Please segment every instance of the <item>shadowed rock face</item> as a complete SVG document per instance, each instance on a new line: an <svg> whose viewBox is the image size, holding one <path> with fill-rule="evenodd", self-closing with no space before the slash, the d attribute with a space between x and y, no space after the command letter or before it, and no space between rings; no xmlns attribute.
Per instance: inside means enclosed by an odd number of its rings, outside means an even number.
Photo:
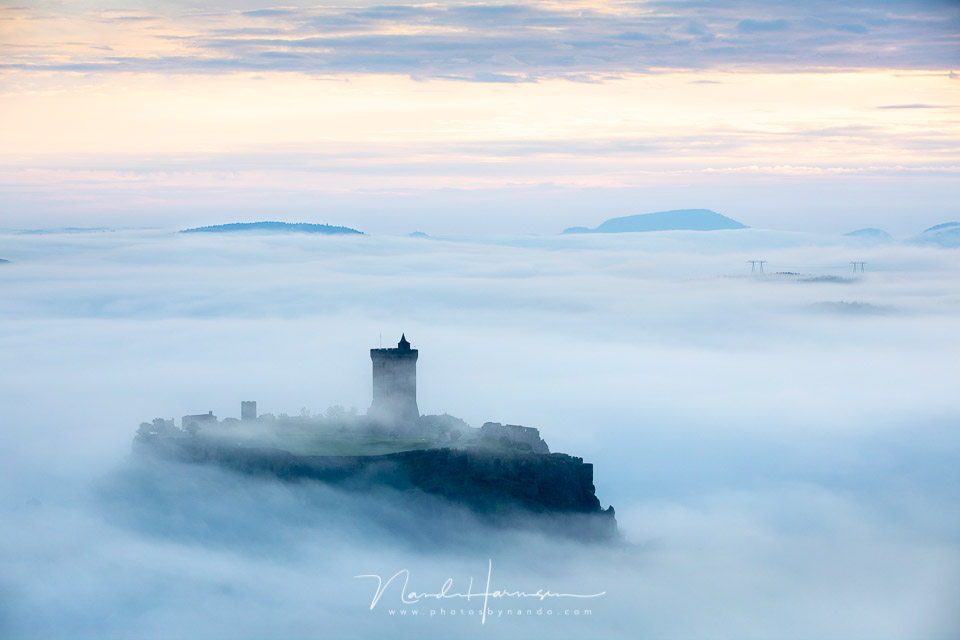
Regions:
<svg viewBox="0 0 960 640"><path fill-rule="evenodd" d="M361 491L384 487L401 490L420 490L466 507L494 522L505 523L512 518L538 517L540 528L562 529L564 534L586 539L615 539L617 530L613 507L602 510L593 485L593 466L580 458L562 454L507 454L442 448L401 452L378 456L300 456L276 449L254 449L216 443L197 438L161 439L137 441L137 450L156 454L180 462L211 463L243 473L272 476L287 481L313 480Z"/></svg>

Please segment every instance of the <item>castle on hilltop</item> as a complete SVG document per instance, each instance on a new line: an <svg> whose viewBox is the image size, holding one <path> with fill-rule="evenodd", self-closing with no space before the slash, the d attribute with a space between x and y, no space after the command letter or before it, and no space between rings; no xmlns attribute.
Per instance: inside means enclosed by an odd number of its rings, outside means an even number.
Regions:
<svg viewBox="0 0 960 640"><path fill-rule="evenodd" d="M133 442L133 451L180 463L216 465L232 472L271 477L287 482L318 482L352 491L393 490L388 500L409 495L413 489L464 507L496 524L527 527L586 540L616 540L618 534L613 506L602 510L593 481L593 465L578 457L552 452L536 428L489 422L477 428L450 414L420 416L416 393L416 365L419 355L403 334L396 348L369 349L372 366L372 401L366 416L339 406L330 407L326 414L313 414L305 408L297 415L258 413L256 400L240 401L240 417L217 418L213 411L183 416L179 429L173 419L158 418L140 424Z"/></svg>
<svg viewBox="0 0 960 640"><path fill-rule="evenodd" d="M221 420L212 412L183 416L179 429L173 419L156 418L152 423L141 423L138 433L142 438L183 438L200 435L204 437L229 437L235 441L243 433L249 434L264 430L280 429L285 433L295 430L319 434L333 428L348 429L355 434L380 434L404 440L412 439L435 446L468 447L472 446L495 447L505 450L549 454L549 448L537 429L518 425L486 422L479 428L470 427L466 422L448 414L420 416L417 398L416 367L419 353L402 334L396 348L370 348L372 367L372 402L365 416L358 416L355 409L347 413L339 406L340 415L311 416L308 410L298 416L258 414L256 400L245 400L240 403L240 419L228 417Z"/></svg>
<svg viewBox="0 0 960 640"><path fill-rule="evenodd" d="M416 396L416 365L418 358L418 349L413 349L403 334L396 348L383 348L369 349L372 362L372 402L367 414L368 418L380 423L403 424L416 423L420 417Z"/></svg>

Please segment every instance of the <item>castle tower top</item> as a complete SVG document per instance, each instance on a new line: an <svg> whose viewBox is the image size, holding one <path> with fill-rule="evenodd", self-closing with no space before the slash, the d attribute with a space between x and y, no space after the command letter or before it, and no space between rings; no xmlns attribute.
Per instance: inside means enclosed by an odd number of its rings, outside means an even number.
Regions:
<svg viewBox="0 0 960 640"><path fill-rule="evenodd" d="M410 343L406 339L403 333L397 347L400 350L406 351L410 350Z"/></svg>

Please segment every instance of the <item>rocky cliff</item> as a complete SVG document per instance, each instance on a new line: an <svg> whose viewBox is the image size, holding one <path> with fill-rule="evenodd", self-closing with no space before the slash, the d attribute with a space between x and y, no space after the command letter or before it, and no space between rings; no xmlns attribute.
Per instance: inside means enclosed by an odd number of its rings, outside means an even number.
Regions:
<svg viewBox="0 0 960 640"><path fill-rule="evenodd" d="M492 521L502 523L518 518L528 522L535 520L549 528L580 538L609 539L616 537L617 530L613 507L602 509L593 485L593 466L580 458L563 454L507 453L440 448L409 451L375 456L303 456L276 449L251 448L229 445L197 438L161 438L137 441L137 450L188 463L211 463L243 473L273 476L287 481L316 480L351 490L368 490L378 487L422 491L466 507Z"/></svg>

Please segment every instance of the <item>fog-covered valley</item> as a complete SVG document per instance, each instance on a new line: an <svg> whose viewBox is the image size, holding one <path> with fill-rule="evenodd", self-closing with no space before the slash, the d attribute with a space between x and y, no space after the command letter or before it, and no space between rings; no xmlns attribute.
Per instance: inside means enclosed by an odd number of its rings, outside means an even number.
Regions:
<svg viewBox="0 0 960 640"><path fill-rule="evenodd" d="M352 637L857 638L949 637L960 631L960 517L957 512L960 399L956 363L960 358L960 254L953 250L903 245L864 246L852 240L754 230L601 235L420 238L380 236L320 237L261 234L189 236L166 230L0 235L0 351L4 356L0 379L0 635L7 637ZM139 422L199 413L238 417L240 400L256 399L262 412L297 414L370 405L370 348L395 343L403 332L418 350L418 400L423 414L451 413L476 427L488 420L537 427L552 449L592 461L600 503L614 505L625 545L584 545L519 529L492 529L464 511L431 498L342 492L322 485L253 479L202 466L144 464L129 456ZM489 616L428 613L454 604L434 600L400 616L398 592L388 591L372 611L373 583L353 576L410 570L411 589L435 593L449 577L458 588L485 583L489 564L498 589L605 594L589 601L590 615L561 615L571 601L518 603L506 598L488 608L534 610L534 615ZM765 260L764 273L751 272L750 260ZM866 261L865 272L853 274L850 261Z"/></svg>

